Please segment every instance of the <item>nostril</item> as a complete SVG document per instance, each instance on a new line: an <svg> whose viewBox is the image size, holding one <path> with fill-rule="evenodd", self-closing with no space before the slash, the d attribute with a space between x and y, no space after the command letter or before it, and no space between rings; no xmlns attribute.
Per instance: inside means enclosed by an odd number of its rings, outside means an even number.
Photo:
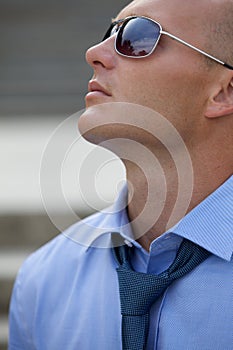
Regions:
<svg viewBox="0 0 233 350"><path fill-rule="evenodd" d="M96 67L97 66L102 65L100 66L105 67L105 65L100 61L96 60L92 62L94 63L92 65Z"/></svg>
<svg viewBox="0 0 233 350"><path fill-rule="evenodd" d="M86 60L89 65L93 68L102 67L109 69L113 68L115 60L116 53L115 52L113 44L113 42L110 38L88 49L86 53Z"/></svg>

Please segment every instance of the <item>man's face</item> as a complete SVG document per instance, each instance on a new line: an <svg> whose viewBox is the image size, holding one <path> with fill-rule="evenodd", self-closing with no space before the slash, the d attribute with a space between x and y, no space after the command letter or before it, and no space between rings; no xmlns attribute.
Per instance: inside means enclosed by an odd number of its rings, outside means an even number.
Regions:
<svg viewBox="0 0 233 350"><path fill-rule="evenodd" d="M150 56L140 59L135 59L119 56L114 49L114 36L89 49L86 56L88 62L94 70L94 75L89 87L90 91L86 97L86 108L109 102L128 102L148 107L158 112L167 118L177 129L181 136L188 139L196 135L200 135L202 122L204 122L203 113L211 84L211 74L202 55L162 34L159 44ZM122 19L131 15L136 15L149 17L157 21L162 25L163 29L204 50L205 46L205 37L203 27L203 22L208 11L208 0L199 1L197 6L193 0L135 0L120 12L116 19ZM82 123L88 123L88 112L85 121L81 119L79 126L82 132ZM103 132L108 132L106 126Z"/></svg>

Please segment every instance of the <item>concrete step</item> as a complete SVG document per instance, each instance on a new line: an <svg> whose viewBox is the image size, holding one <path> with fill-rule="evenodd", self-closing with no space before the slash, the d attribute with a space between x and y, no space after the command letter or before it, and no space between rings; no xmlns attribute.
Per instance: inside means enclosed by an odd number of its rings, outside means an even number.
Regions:
<svg viewBox="0 0 233 350"><path fill-rule="evenodd" d="M19 250L19 255L22 248L28 250L26 249L36 248L40 246L52 238L59 233L58 229L54 226L50 220L47 215L39 214L32 214L30 215L8 215L0 216L0 247L5 249L12 249Z"/></svg>
<svg viewBox="0 0 233 350"><path fill-rule="evenodd" d="M0 350L7 350L8 334L8 320L6 316L2 317L0 317Z"/></svg>
<svg viewBox="0 0 233 350"><path fill-rule="evenodd" d="M121 180L124 173L122 164L117 157L108 151L85 142L78 133L77 126L78 115L65 119L61 117L54 118L50 117L44 118L38 115L37 118L0 118L0 161L1 165L0 180L0 222L5 222L4 216L19 214L26 216L39 213L46 216L47 212L62 216L75 211L77 218L89 213L91 208L98 208L100 202L101 207L108 206L115 196L116 185ZM0 244L3 231L0 228ZM68 221L68 225L74 223ZM37 219L34 215L33 221ZM32 227L31 235L34 231Z"/></svg>
<svg viewBox="0 0 233 350"><path fill-rule="evenodd" d="M32 251L28 249L26 250L19 249L21 250L15 249L6 249L0 248L0 280L11 280L15 278L18 270L21 265L26 258L31 252Z"/></svg>

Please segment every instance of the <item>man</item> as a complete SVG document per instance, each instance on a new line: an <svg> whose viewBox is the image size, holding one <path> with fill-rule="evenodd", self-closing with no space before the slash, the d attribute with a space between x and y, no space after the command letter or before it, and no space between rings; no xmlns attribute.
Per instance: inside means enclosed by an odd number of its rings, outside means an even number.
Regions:
<svg viewBox="0 0 233 350"><path fill-rule="evenodd" d="M74 349L115 349L210 350L219 349L230 350L233 346L233 280L232 276L233 228L233 179L232 174L233 124L233 55L231 47L233 2L229 0L135 0L119 13L104 41L87 51L87 61L95 71L86 98L87 109L79 121L80 131L87 140L104 146L116 152L125 164L128 182L128 193L125 187L111 210L96 214L75 225L36 252L25 262L18 275L11 300L10 321L10 349L41 349L45 350ZM130 276L136 276L133 284L141 286L136 294L139 300L143 284L139 280L140 276L153 275L163 279L164 273L179 255L185 241L200 246L202 256L196 265L181 274L182 267L177 268L179 277L169 282L147 310L147 315L136 315L139 323L131 327L130 315L124 312L124 295L128 293L128 287L121 286L121 264L129 264ZM119 236L128 244L115 250L111 246L121 246ZM135 297L130 294L125 298L135 302ZM126 286L134 287L124 280ZM185 177L190 186L185 185ZM184 186L180 188L181 179Z"/></svg>

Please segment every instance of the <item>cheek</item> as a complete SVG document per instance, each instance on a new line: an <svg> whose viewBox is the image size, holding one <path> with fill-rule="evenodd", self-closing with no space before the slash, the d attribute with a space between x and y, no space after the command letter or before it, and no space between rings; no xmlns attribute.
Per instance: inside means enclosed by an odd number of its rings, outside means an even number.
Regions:
<svg viewBox="0 0 233 350"><path fill-rule="evenodd" d="M172 97L172 93L173 89L170 85L165 74L161 72L156 72L152 67L148 67L148 69L142 68L142 64L140 67L133 68L123 72L122 75L122 80L120 92L120 99L125 101L142 105L153 109L160 113L164 113L163 106L168 96ZM127 79L124 78L127 77Z"/></svg>
<svg viewBox="0 0 233 350"><path fill-rule="evenodd" d="M152 108L165 116L171 114L190 113L190 103L195 104L197 109L203 99L203 74L200 70L193 67L190 69L186 68L178 62L162 62L149 60L151 61L143 65L139 62L134 63L120 74L122 83L120 93L122 100L140 104Z"/></svg>
<svg viewBox="0 0 233 350"><path fill-rule="evenodd" d="M146 70L141 68L141 65L134 65L133 63L132 67L128 67L128 69L123 71L118 75L119 79L119 87L120 85L119 96L120 100L122 101L139 104L149 106L147 107L152 107L150 101L154 101L154 79L148 79L152 74L151 70Z"/></svg>

